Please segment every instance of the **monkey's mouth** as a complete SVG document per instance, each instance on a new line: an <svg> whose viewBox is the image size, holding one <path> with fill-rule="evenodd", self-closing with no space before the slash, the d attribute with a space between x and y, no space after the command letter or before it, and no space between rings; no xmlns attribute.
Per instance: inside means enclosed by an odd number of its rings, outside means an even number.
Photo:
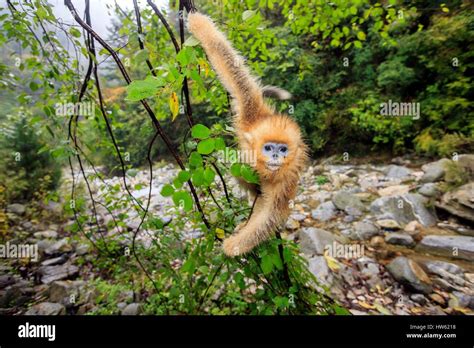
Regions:
<svg viewBox="0 0 474 348"><path fill-rule="evenodd" d="M267 162L266 165L267 169L271 170L269 171L274 171L278 170L281 166L281 163L269 162Z"/></svg>

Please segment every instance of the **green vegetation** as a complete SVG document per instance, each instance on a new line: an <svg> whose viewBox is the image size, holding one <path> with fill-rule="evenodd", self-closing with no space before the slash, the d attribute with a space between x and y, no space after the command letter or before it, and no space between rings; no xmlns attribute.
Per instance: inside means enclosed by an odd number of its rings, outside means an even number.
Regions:
<svg viewBox="0 0 474 348"><path fill-rule="evenodd" d="M94 247L94 255L81 260L104 279L92 281L98 290L96 314L115 314L123 292L133 290L144 300L144 312L151 314L209 313L214 314L344 314L348 313L313 287L316 281L294 243L277 237L243 259L226 259L220 248L220 240L231 233L238 224L247 219L252 208L232 193L231 184L224 181L233 176L258 185L258 177L249 166L223 162L219 151L233 152L236 146L229 122L231 112L228 98L197 41L175 32L178 52L162 22L149 6L140 9L142 28L138 29L134 11L113 7L115 19L107 41L118 54L120 68L109 50L85 32L77 22L74 26L61 25L47 0L31 2L10 1L0 14L0 45L2 49L0 67L0 121L2 125L0 174L3 209L8 202L32 200L38 190L53 190L58 187L61 167L80 175L83 168L99 169L83 175L90 181L127 173L165 159L181 166L174 178L160 189L163 197L170 197L175 206L170 223L150 210L146 198L132 198L123 186L102 184L99 199L85 182L68 182L67 193L57 198L64 204L64 219L76 219L67 232L80 241L89 240ZM414 151L427 156L444 156L474 150L473 93L472 88L474 16L469 2L453 1L446 5L434 0L407 2L399 0L372 2L357 0L344 1L230 0L196 2L199 9L215 18L264 84L274 84L289 90L295 98L286 102L275 102L275 108L294 117L302 127L314 157L348 152L352 157L372 150L399 153ZM136 242L141 230L106 237L95 215L100 203L113 217L104 229L124 231L133 212L144 230L153 231L150 246ZM420 116L382 116L381 104L391 102L419 104ZM58 113L58 106L92 105L86 114ZM191 227L203 237L184 240L181 232ZM178 3L172 2L167 18L170 22L177 18ZM318 175L316 183L323 186L329 179Z"/></svg>

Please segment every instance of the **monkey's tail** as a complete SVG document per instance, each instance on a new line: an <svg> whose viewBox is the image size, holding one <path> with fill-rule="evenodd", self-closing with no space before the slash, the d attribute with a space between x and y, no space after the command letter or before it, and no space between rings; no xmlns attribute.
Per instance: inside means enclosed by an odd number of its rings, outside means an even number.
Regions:
<svg viewBox="0 0 474 348"><path fill-rule="evenodd" d="M261 110L264 104L261 88L244 63L244 59L233 49L231 45L222 32L221 33L209 17L197 12L193 12L188 15L188 29L201 43L212 65L224 86L229 92L234 99L237 113L240 117L247 118L245 121L249 121L261 114Z"/></svg>

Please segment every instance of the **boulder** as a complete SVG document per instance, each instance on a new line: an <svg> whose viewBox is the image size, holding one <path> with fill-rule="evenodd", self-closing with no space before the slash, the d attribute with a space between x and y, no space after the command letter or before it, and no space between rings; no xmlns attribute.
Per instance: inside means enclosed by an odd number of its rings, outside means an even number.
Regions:
<svg viewBox="0 0 474 348"><path fill-rule="evenodd" d="M413 172L409 169L403 166L395 165L389 165L387 168L386 172L386 176L390 179L394 179L405 180L409 179L412 173Z"/></svg>
<svg viewBox="0 0 474 348"><path fill-rule="evenodd" d="M452 161L448 159L444 158L437 161L426 164L422 166L422 170L424 171L424 175L421 177L420 181L423 183L429 183L439 181L444 178L446 171L446 166Z"/></svg>
<svg viewBox="0 0 474 348"><path fill-rule="evenodd" d="M121 312L122 315L126 315L131 316L139 315L142 311L141 305L138 303L130 303L132 304L128 304Z"/></svg>
<svg viewBox="0 0 474 348"><path fill-rule="evenodd" d="M474 182L470 182L454 190L454 191L445 193L442 198L440 202L436 203L436 207L444 210L458 217L474 222Z"/></svg>
<svg viewBox="0 0 474 348"><path fill-rule="evenodd" d="M373 223L369 222L360 221L355 223L353 228L353 232L351 234L351 239L360 240L366 240L370 239L374 236L379 234L380 232L379 228L375 225Z"/></svg>
<svg viewBox="0 0 474 348"><path fill-rule="evenodd" d="M341 238L339 238L333 234L325 230L312 227L300 229L299 235L300 245L300 249L304 254L311 255L323 255L326 248L332 246L334 242L338 241L341 242Z"/></svg>
<svg viewBox="0 0 474 348"><path fill-rule="evenodd" d="M366 211L366 207L359 198L353 194L346 191L339 191L333 196L332 201L337 208L344 211L350 215L362 215L363 212Z"/></svg>
<svg viewBox="0 0 474 348"><path fill-rule="evenodd" d="M423 252L454 258L467 260L470 261L474 261L474 237L466 236L457 236L435 235L428 235L423 238L417 246L417 250Z"/></svg>
<svg viewBox="0 0 474 348"><path fill-rule="evenodd" d="M76 276L79 272L79 268L69 263L62 264L64 265L44 266L40 267L39 272L42 275L41 280L43 284L48 284L54 281L66 279Z"/></svg>
<svg viewBox="0 0 474 348"><path fill-rule="evenodd" d="M56 303L46 302L42 302L30 308L25 314L26 315L62 315L66 314L66 310L64 306L62 304Z"/></svg>
<svg viewBox="0 0 474 348"><path fill-rule="evenodd" d="M22 204L16 203L12 203L14 204L9 204L7 207L7 212L15 214L20 216L25 214L26 210L26 206Z"/></svg>
<svg viewBox="0 0 474 348"><path fill-rule="evenodd" d="M379 198L372 202L370 209L373 214L377 216L378 219L392 219L401 225L404 225L414 220L418 221L425 226L433 226L436 222L436 218L431 211L426 208L425 205L426 200L420 194L404 194L406 195L383 197Z"/></svg>
<svg viewBox="0 0 474 348"><path fill-rule="evenodd" d="M385 238L386 243L390 244L401 245L409 247L413 247L415 244L415 242L411 236L406 234L400 233L389 233Z"/></svg>
<svg viewBox="0 0 474 348"><path fill-rule="evenodd" d="M399 282L406 286L412 290L425 294L430 294L432 291L432 285L431 281L427 275L419 265L414 261L402 256L399 256L393 260L388 264L387 268L391 275Z"/></svg>
<svg viewBox="0 0 474 348"><path fill-rule="evenodd" d="M319 205L316 209L312 211L312 218L315 220L323 221L327 221L334 217L336 213L337 212L336 207L330 200Z"/></svg>

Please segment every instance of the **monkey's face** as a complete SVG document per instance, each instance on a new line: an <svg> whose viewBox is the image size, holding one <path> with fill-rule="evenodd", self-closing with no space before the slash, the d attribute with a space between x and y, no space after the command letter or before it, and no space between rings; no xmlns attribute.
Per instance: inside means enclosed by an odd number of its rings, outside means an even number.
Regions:
<svg viewBox="0 0 474 348"><path fill-rule="evenodd" d="M289 153L288 145L285 143L270 142L266 142L262 148L262 154L265 159L265 165L268 170L273 171L279 170Z"/></svg>

